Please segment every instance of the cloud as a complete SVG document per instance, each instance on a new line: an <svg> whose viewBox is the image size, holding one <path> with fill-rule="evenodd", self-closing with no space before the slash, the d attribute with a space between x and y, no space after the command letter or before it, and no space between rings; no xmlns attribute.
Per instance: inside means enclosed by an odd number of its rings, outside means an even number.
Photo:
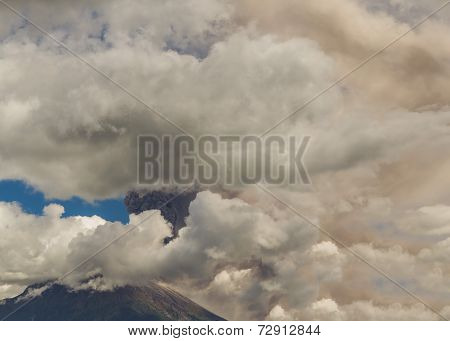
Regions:
<svg viewBox="0 0 450 341"><path fill-rule="evenodd" d="M150 11L146 2L137 2L127 7L123 1L99 2L95 9L87 10L86 4L68 5L70 11L58 18L46 12L49 3L38 1L32 4L22 2L14 3L77 53L193 135L217 133L260 133L276 120L274 113L284 112L313 95L330 80L333 63L313 42L303 39L279 41L276 36L255 34L251 28L229 29L235 26L229 2L209 1L194 5L186 1L180 6L172 2L153 1ZM136 185L136 135L180 133L57 46L28 25L12 30L7 21L2 26L6 34L0 46L0 75L2 79L0 105L1 144L0 159L5 166L0 173L1 178L16 178L24 180L43 191L49 197L67 198L76 195L90 200L116 196ZM317 110L329 111L331 103L317 105ZM79 28L80 16L87 24Z"/></svg>
<svg viewBox="0 0 450 341"><path fill-rule="evenodd" d="M399 304L381 305L377 305L370 301L359 301L346 305L341 306L331 299L322 299L312 304L306 316L312 320L336 320L359 321L373 320L380 321L384 320L399 321L407 321L416 320L420 321L435 320L439 319L437 315L433 313L421 304L403 305Z"/></svg>
<svg viewBox="0 0 450 341"><path fill-rule="evenodd" d="M231 320L254 319L407 319L414 315L419 319L434 319L431 314L377 273L329 241L318 241L318 231L280 209L267 210L257 205L250 205L238 198L224 199L219 195L206 191L200 193L191 205L186 227L181 230L179 238L164 246L163 239L171 233L170 227L157 210L130 216L130 224L110 223L98 217L79 217L61 218L64 209L58 205L46 206L43 217L26 214L15 204L1 203L2 256L0 263L2 296L11 296L30 284L58 277L78 266L82 262L129 229L133 230L99 254L63 281L77 289L87 287L103 290L126 284L141 285L153 281L163 282L213 311ZM373 265L381 269L439 309L444 309L447 301L450 248L448 239L413 253L396 246L391 248L378 247L370 244L356 244L352 248ZM102 273L102 277L86 283L86 278Z"/></svg>
<svg viewBox="0 0 450 341"><path fill-rule="evenodd" d="M446 235L450 234L450 211L448 206L444 205L438 205L434 206L428 206L422 207L414 211L412 210L399 222L400 228L421 234L436 235Z"/></svg>
<svg viewBox="0 0 450 341"><path fill-rule="evenodd" d="M56 17L44 1L12 3L54 34L77 53L194 135L224 133L234 134L261 133L281 118L331 84L337 77L384 41L397 35L407 26L397 22L389 12L372 12L356 1L300 3L293 4L267 1L263 5L252 1L237 2L214 0L195 5L187 1L180 5L171 2L153 1L151 7L141 0L128 7L124 1L99 2L95 4L62 2L57 5L68 8ZM29 25L19 25L20 19L2 21L4 37L0 46L0 74L2 78L0 104L0 159L3 165L0 177L22 179L44 192L48 197L67 198L75 195L90 200L118 196L136 185L136 135L149 133L158 134L176 133L176 129L161 120L47 39ZM431 34L448 39L446 22L432 21L394 48L396 56L386 53L342 86L338 86L274 132L284 134L309 134L314 137L306 156L306 166L315 183L330 183L342 176L357 178L372 188L378 177L382 186L403 167L410 168L411 182L419 177L427 181L423 188L437 188L421 165L426 161L438 165L444 175L448 167L438 156L448 145L448 122L450 118L446 106L445 63L438 62L447 54L444 43L432 51L426 48L433 40ZM365 29L370 22L374 31ZM78 25L81 16L86 25ZM406 110L417 109L420 113Z"/></svg>
<svg viewBox="0 0 450 341"><path fill-rule="evenodd" d="M23 212L19 206L13 203L0 202L0 230L3 236L0 242L2 253L0 264L0 281L2 289L2 296L7 298L11 293L16 294L27 285L59 276L70 266L65 260L68 250L69 243L80 233L88 233L97 227L106 223L103 219L96 217L80 217L60 218L64 211L63 207L53 204L46 207L43 216L37 216Z"/></svg>
<svg viewBox="0 0 450 341"><path fill-rule="evenodd" d="M368 0L357 0L371 11L378 12L384 12L395 17L398 20L410 23L415 23L422 19L437 9L445 3L439 0L433 0L425 2L418 0L382 0L375 2ZM445 20L445 12L436 14L441 20Z"/></svg>
<svg viewBox="0 0 450 341"><path fill-rule="evenodd" d="M85 2L58 4L68 8L63 15L53 16L46 1L12 3L53 33L77 53L194 135L222 133L234 134L261 133L281 118L331 84L337 77L384 41L399 34L406 26L395 21L389 12L375 13L354 1L292 4L268 1L264 4L248 1L238 3L216 0L194 5L186 1L180 7L171 2L154 1L151 6L139 1L128 7L124 1L99 2L93 7ZM4 37L0 46L0 74L2 78L0 104L0 159L3 165L0 177L24 180L44 192L48 197L67 198L75 195L91 200L118 196L136 185L136 135L149 133L158 134L176 133L176 129L161 120L47 39L29 25L19 25L20 19L2 21ZM447 39L447 25L440 21L432 21L394 48L396 55L383 55L343 86L338 86L274 132L283 134L310 135L314 137L306 156L306 166L315 184L336 182L342 176L357 178L372 188L378 177L381 187L391 185L383 182L406 168L405 180L425 179L424 188L444 187L434 183L421 164L432 161L444 175L448 167L438 155L447 148L449 114L447 109L445 63L439 62L446 53L444 42L431 52L426 48L433 40L431 34ZM364 28L370 23L374 28L373 32ZM78 25L81 16L87 25ZM385 33L385 25L394 27ZM417 109L420 113L406 110Z"/></svg>
<svg viewBox="0 0 450 341"><path fill-rule="evenodd" d="M262 318L269 307L270 300L278 296L291 295L297 302L306 299L302 291L290 293L290 289L301 284L306 285L305 279L297 276L301 269L295 269L294 260L304 253L316 237L317 233L292 217L280 216L276 219L260 209L253 207L238 199L223 199L217 194L202 191L191 205L187 226L180 230L180 237L166 246L160 241L171 232L167 226L146 223L150 228L139 227L130 237L105 251L88 266L88 271L98 271L118 284L133 282L142 283L151 279L159 279L188 294L198 302L218 313L234 319L243 318ZM100 248L104 240L118 234L115 230L105 225L97 229L93 235L81 235L72 241L70 258L75 263Z"/></svg>
<svg viewBox="0 0 450 341"><path fill-rule="evenodd" d="M210 308L231 318L261 318L270 309L271 301L280 296L292 295L298 302L307 298L303 292L290 292L290 288L308 283L296 274L302 269L295 269L291 259L300 259L317 236L316 232L281 212L276 218L238 199L223 199L217 194L202 192L192 204L187 227L181 230L179 238L164 247L163 239L172 233L170 227L161 216L159 211L147 211L138 216L130 215L130 225L107 222L97 217L79 217L61 218L64 209L58 205L46 206L44 216L36 216L25 213L15 204L1 203L2 258L0 262L1 286L11 286L4 295L20 290L25 286L40 281L57 278L74 268L124 232L134 227L132 231L109 247L71 275L64 281L76 288L83 284L84 279L99 273L103 275L103 289L126 284L144 284L151 280L162 281L185 292Z"/></svg>
<svg viewBox="0 0 450 341"><path fill-rule="evenodd" d="M192 134L259 134L327 87L369 55L410 28L416 20L431 11L438 2L387 0L373 2L352 0L303 2L293 1L151 1L95 1L57 1L10 2L76 52ZM272 319L309 318L340 319L430 319L434 316L395 288L289 212L253 188L246 187L224 197L208 192L201 193L191 206L189 218L178 239L164 247L161 241L171 230L157 211L131 216L130 225L114 224L97 217L62 218L62 206L49 205L42 216L27 215L15 204L0 203L2 257L0 261L0 294L5 297L36 281L60 276L117 236L152 214L151 218L68 279L74 287L82 277L100 272L104 277L98 288L159 279L229 319ZM432 19L280 127L275 133L313 136L304 161L314 186L274 188L275 193L439 309L448 310L448 252L449 162L443 156L448 153L450 118L448 90L449 23L442 15ZM0 179L21 179L43 191L47 197L68 198L76 195L89 200L118 196L136 185L135 143L137 134L171 134L177 131L77 61L29 25L5 10L0 12Z"/></svg>
<svg viewBox="0 0 450 341"><path fill-rule="evenodd" d="M339 66L337 78L351 70L362 61L398 37L424 17L443 4L440 0L425 3L417 1L377 1L375 5L373 1L340 0L307 2L266 0L262 1L247 0L238 3L240 17L243 22L253 22L263 32L277 33L286 39L297 37L305 37L316 41L323 50L334 58ZM448 38L449 27L448 21L432 19L407 36L354 74L344 85L358 99L365 98L374 101L374 105L384 104L390 107L401 107L411 109L417 109L431 105L439 107L448 105L449 101L448 95L444 90L448 83L448 66L445 61L448 54L448 43L444 43Z"/></svg>

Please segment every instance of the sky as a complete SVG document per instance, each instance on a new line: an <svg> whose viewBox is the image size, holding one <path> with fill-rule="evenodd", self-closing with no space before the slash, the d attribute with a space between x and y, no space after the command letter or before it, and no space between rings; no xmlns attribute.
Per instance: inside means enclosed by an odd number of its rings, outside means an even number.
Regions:
<svg viewBox="0 0 450 341"><path fill-rule="evenodd" d="M62 205L66 209L63 217L78 216L78 215L89 216L97 215L109 221L119 221L123 223L128 223L129 217L126 208L123 203L123 198L103 200L93 202L88 202L78 197L75 197L68 200L46 199L44 194L28 185L25 182L17 180L4 180L0 182L0 201L7 202L14 202L20 205L24 212L38 215L42 215L44 207L49 204L53 203Z"/></svg>
<svg viewBox="0 0 450 341"><path fill-rule="evenodd" d="M152 280L164 283L226 319L433 320L440 316L353 257L351 253L255 186L243 186L231 192L203 190L191 204L186 224L177 239L165 246L161 241L170 234L170 224L156 211L127 216L121 198L136 187L136 136L175 134L177 130L81 62L20 17L0 7L0 251L0 299L18 294L29 284L61 276L128 228L139 225L131 235L110 247L66 279L66 285L103 290L126 284L140 285ZM404 33L443 3L439 1L357 0L278 1L274 0L158 0L36 1L10 0L10 4L76 53L191 134L260 134L329 86L375 52ZM449 190L450 104L450 8L446 8L362 67L272 132L284 136L312 136L304 161L313 185L286 185L271 188L274 194L394 279L442 315L450 318L450 197ZM86 284L85 279L99 272L104 276Z"/></svg>

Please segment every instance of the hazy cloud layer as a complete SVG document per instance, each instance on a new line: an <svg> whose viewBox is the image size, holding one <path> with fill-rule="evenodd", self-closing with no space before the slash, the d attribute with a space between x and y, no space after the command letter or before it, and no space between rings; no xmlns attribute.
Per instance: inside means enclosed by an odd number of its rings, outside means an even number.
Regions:
<svg viewBox="0 0 450 341"><path fill-rule="evenodd" d="M377 1L375 6L373 2L350 0L325 0L301 2L291 0L282 2L271 0L247 0L240 3L240 16L244 22L253 22L264 33L276 33L285 39L300 37L309 38L317 42L322 49L333 57L339 66L338 77L350 71L362 61L407 31L413 25L444 3L440 1L423 2L417 1ZM434 20L430 21L398 42L395 47L386 51L351 77L345 84L352 95L358 99L365 98L376 103L370 103L391 107L404 107L416 110L429 106L436 107L448 106L449 98L447 91L449 67L448 59L449 51L449 30L448 21L440 18L448 18L448 7ZM410 17L409 23L400 19L399 16ZM374 12L370 7L379 8Z"/></svg>

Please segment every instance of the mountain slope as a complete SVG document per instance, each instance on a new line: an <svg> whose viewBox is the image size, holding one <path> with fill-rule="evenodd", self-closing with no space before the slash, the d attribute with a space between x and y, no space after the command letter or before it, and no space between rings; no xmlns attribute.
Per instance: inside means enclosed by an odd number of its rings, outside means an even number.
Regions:
<svg viewBox="0 0 450 341"><path fill-rule="evenodd" d="M118 288L112 291L105 291L83 290L74 291L62 285L52 283L29 286L22 294L17 297L0 301L0 320L21 306L29 299L30 295L37 295L34 299L10 316L7 320L17 320L24 321L28 320L51 321L84 321L113 320L135 321L140 320L154 321L161 320L223 320L222 318L208 311L185 297L174 291L156 284L150 284L146 286L136 287L127 286Z"/></svg>

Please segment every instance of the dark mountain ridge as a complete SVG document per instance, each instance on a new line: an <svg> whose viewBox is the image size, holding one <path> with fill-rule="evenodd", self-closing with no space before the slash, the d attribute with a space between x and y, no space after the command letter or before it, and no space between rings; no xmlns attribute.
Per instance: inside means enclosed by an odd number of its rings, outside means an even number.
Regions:
<svg viewBox="0 0 450 341"><path fill-rule="evenodd" d="M30 286L20 295L16 297L0 301L0 319L23 321L31 320L46 321L160 321L168 320L181 321L215 321L224 319L203 308L189 299L170 289L154 283L139 287L129 286L119 287L109 291L99 291L91 289L74 290L58 283L49 282Z"/></svg>

